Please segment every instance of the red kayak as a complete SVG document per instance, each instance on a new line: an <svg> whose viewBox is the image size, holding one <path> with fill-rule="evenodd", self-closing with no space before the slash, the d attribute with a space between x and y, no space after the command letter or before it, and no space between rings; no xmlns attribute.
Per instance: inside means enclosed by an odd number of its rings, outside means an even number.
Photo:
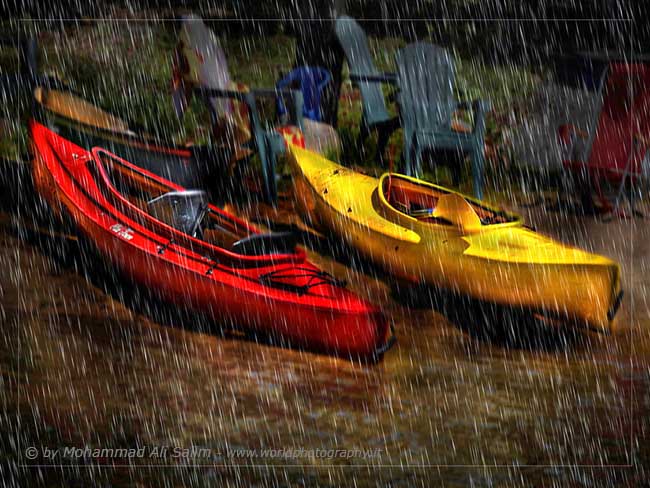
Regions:
<svg viewBox="0 0 650 488"><path fill-rule="evenodd" d="M312 265L289 233L263 233L246 222L208 203L202 190L188 190L138 167L100 148L96 148L89 152L59 136L40 123L32 121L29 125L34 148L33 176L36 188L58 215L70 218L76 227L110 263L136 283L153 291L164 300L202 312L224 325L263 333L272 337L280 337L292 345L334 354L377 361L394 342L386 319L380 311L345 288L343 283Z"/></svg>

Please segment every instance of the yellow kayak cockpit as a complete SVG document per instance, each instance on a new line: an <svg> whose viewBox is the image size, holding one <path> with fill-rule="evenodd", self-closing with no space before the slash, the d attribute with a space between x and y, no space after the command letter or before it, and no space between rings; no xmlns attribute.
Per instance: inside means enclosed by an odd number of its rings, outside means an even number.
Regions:
<svg viewBox="0 0 650 488"><path fill-rule="evenodd" d="M488 225L514 223L520 222L518 217L486 206L468 197L432 184L406 176L392 173L386 173L381 178L379 184L384 205L391 207L398 212L419 222L457 227L462 233L471 233L480 231L483 226Z"/></svg>
<svg viewBox="0 0 650 488"><path fill-rule="evenodd" d="M610 261L606 258L564 245L521 226L519 217L489 207L461 194L418 180L405 176L393 174L384 174L379 182L386 203L401 213L420 222L454 227L461 233L461 239L469 245L463 255L514 263L559 264L604 264Z"/></svg>

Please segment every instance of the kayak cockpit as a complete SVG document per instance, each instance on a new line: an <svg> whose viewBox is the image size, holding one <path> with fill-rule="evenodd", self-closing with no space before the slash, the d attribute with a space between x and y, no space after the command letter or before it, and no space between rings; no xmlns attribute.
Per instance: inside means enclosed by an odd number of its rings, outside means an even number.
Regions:
<svg viewBox="0 0 650 488"><path fill-rule="evenodd" d="M518 221L518 217L486 206L444 188L405 176L391 173L382 176L379 185L386 203L398 212L426 223L450 226L455 225L460 225L466 228L477 228L483 225L504 224Z"/></svg>
<svg viewBox="0 0 650 488"><path fill-rule="evenodd" d="M167 236L176 242L184 242L194 248L203 244L206 255L216 248L241 256L260 257L272 255L297 256L296 239L291 233L259 233L242 221L220 211L209 204L206 192L196 189L173 188L154 178L150 178L147 174L125 164L121 159L104 150L94 149L95 161L103 170L96 176L101 180L105 174L105 184L98 187L109 186L116 194L111 199L128 216L158 234ZM171 229L178 231L182 236L167 235ZM105 191L106 196L110 197L110 191Z"/></svg>
<svg viewBox="0 0 650 488"><path fill-rule="evenodd" d="M201 226L208 208L207 196L205 192L201 190L183 190L181 191L171 191L155 197L147 202L147 209L148 213L158 220L192 237L201 238L203 234Z"/></svg>

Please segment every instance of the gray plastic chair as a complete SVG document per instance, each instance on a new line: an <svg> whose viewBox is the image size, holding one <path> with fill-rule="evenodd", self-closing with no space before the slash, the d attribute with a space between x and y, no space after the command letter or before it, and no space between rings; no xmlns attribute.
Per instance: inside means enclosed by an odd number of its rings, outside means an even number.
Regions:
<svg viewBox="0 0 650 488"><path fill-rule="evenodd" d="M362 95L362 117L358 142L360 147L373 129L378 131L378 142L376 158L379 162L382 157L390 135L399 127L399 119L389 115L381 84L388 84L394 85L396 80L395 74L389 73L380 73L375 66L369 49L366 35L358 23L350 17L342 16L336 20L335 29L337 38L344 51L349 67L351 81L357 85Z"/></svg>
<svg viewBox="0 0 650 488"><path fill-rule="evenodd" d="M470 103L454 101L454 81L455 75L453 59L446 49L431 44L418 42L407 46L396 53L398 94L397 99L400 111L400 119L404 134L403 162L406 175L421 176L423 153L428 150L454 150L470 155L472 162L474 193L477 198L482 198L483 187L485 113L489 108L489 102L478 100L471 103L474 119L474 126L471 132L461 132L453 130L451 126L453 113L458 109L469 109Z"/></svg>

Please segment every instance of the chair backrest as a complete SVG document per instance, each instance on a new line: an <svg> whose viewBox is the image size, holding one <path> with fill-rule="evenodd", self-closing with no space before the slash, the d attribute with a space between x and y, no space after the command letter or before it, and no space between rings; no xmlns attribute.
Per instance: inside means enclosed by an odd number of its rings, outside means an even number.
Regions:
<svg viewBox="0 0 650 488"><path fill-rule="evenodd" d="M345 54L351 75L378 75L379 73L372 58L365 33L357 22L349 16L343 16L336 19L335 32L338 40ZM361 91L364 115L369 124L389 119L381 83L359 82L358 86Z"/></svg>
<svg viewBox="0 0 650 488"><path fill-rule="evenodd" d="M202 217L207 208L208 204L207 196L205 192L201 190L185 190L183 191L174 191L166 193L153 199L148 202L149 212L153 217L188 235L196 237Z"/></svg>
<svg viewBox="0 0 650 488"><path fill-rule="evenodd" d="M640 63L612 63L605 84L603 102L588 160L589 167L621 171L627 166L630 158L634 158L630 168L632 172L639 172L644 153L642 148L634 144L633 139L638 136L650 137L650 64Z"/></svg>
<svg viewBox="0 0 650 488"><path fill-rule="evenodd" d="M193 15L183 17L182 26L179 37L179 45L188 70L185 76L187 82L192 85L210 89L216 89L246 92L249 87L235 83L231 79L225 54L212 30L208 28L200 17ZM245 103L226 98L211 97L209 101L209 106L212 110L214 133L217 143L238 146L248 141L251 137L249 115Z"/></svg>
<svg viewBox="0 0 650 488"><path fill-rule="evenodd" d="M431 44L418 42L408 45L397 52L396 56L398 87L399 85L398 100L403 126L415 130L431 130L449 129L451 125L451 119L455 104L453 94L454 74L454 66L452 58L446 49Z"/></svg>
<svg viewBox="0 0 650 488"><path fill-rule="evenodd" d="M189 64L189 79L198 85L206 88L221 89L230 89L231 79L225 55L217 37L205 24L200 17L193 15L183 17L179 39L182 45L183 53ZM232 113L232 106L228 100L212 98L210 102L213 108L218 114Z"/></svg>
<svg viewBox="0 0 650 488"><path fill-rule="evenodd" d="M572 156L575 161L586 162L591 152L604 102L604 96L606 81L609 74L609 65L601 63L596 64L596 66L588 64L588 61L582 61L581 66L578 66L584 73L580 79L581 87L583 92L596 94L595 100L591 99L592 103L584 103L587 121L582 123L584 130L587 134L587 138L581 141L580 138L576 138L572 150ZM579 127L582 121L576 120L573 124Z"/></svg>
<svg viewBox="0 0 650 488"><path fill-rule="evenodd" d="M317 121L321 121L320 102L322 92L332 78L328 70L322 67L317 67L303 66L294 69L276 84L277 89L289 88L295 83L299 84L303 97L303 115L308 118ZM286 112L285 105L281 97L278 97L278 111L281 116Z"/></svg>

